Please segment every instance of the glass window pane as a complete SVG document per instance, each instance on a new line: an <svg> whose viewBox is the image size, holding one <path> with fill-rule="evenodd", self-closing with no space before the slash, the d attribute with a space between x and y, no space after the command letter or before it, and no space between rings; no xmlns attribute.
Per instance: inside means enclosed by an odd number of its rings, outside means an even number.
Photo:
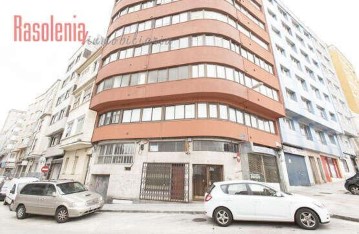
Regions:
<svg viewBox="0 0 359 234"><path fill-rule="evenodd" d="M142 121L151 121L152 113L152 108L145 108L144 110L143 108Z"/></svg>
<svg viewBox="0 0 359 234"><path fill-rule="evenodd" d="M244 122L243 117L243 113L241 111L237 110L236 111L237 123L243 124Z"/></svg>
<svg viewBox="0 0 359 234"><path fill-rule="evenodd" d="M123 117L122 122L125 123L130 123L131 121L131 115L132 111L130 110L125 110L123 114Z"/></svg>
<svg viewBox="0 0 359 234"><path fill-rule="evenodd" d="M180 48L179 44L179 42L180 44L179 39L175 40L172 40L170 44L171 44L171 50L175 50Z"/></svg>
<svg viewBox="0 0 359 234"><path fill-rule="evenodd" d="M195 118L195 105L193 104L189 105L186 105L185 108L185 118L188 119Z"/></svg>
<svg viewBox="0 0 359 234"><path fill-rule="evenodd" d="M220 118L223 119L228 119L228 110L227 106L223 105L220 105Z"/></svg>
<svg viewBox="0 0 359 234"><path fill-rule="evenodd" d="M140 117L141 109L134 109L133 111L132 109L131 122L138 122L140 121Z"/></svg>
<svg viewBox="0 0 359 234"><path fill-rule="evenodd" d="M152 121L160 121L162 118L162 107L156 107L158 108L153 108L152 115Z"/></svg>
<svg viewBox="0 0 359 234"><path fill-rule="evenodd" d="M181 38L180 41L180 48L187 48L189 45L189 38L187 37L185 38Z"/></svg>
<svg viewBox="0 0 359 234"><path fill-rule="evenodd" d="M251 118L251 123L253 128L258 128L257 118L256 117L252 115Z"/></svg>
<svg viewBox="0 0 359 234"><path fill-rule="evenodd" d="M207 104L203 103L199 103L198 106L198 118L207 118Z"/></svg>
<svg viewBox="0 0 359 234"><path fill-rule="evenodd" d="M214 65L207 65L207 76L210 77L216 77L216 66Z"/></svg>
<svg viewBox="0 0 359 234"><path fill-rule="evenodd" d="M122 78L121 87L127 87L129 84L130 79L130 75L123 75Z"/></svg>
<svg viewBox="0 0 359 234"><path fill-rule="evenodd" d="M231 80L233 81L234 79L234 69L230 68L226 68L226 79Z"/></svg>
<svg viewBox="0 0 359 234"><path fill-rule="evenodd" d="M158 82L163 82L168 80L168 70L166 69L162 70L159 70L158 73Z"/></svg>
<svg viewBox="0 0 359 234"><path fill-rule="evenodd" d="M178 105L176 106L175 107L175 119L184 119L184 105Z"/></svg>
<svg viewBox="0 0 359 234"><path fill-rule="evenodd" d="M148 83L157 83L157 75L158 71L156 70L154 71L150 71L148 77Z"/></svg>
<svg viewBox="0 0 359 234"><path fill-rule="evenodd" d="M210 111L209 117L212 118L218 118L218 116L217 105L213 104L210 104L209 107L209 113Z"/></svg>
<svg viewBox="0 0 359 234"><path fill-rule="evenodd" d="M198 66L198 73L199 77L205 77L205 65L203 64L199 65Z"/></svg>
<svg viewBox="0 0 359 234"><path fill-rule="evenodd" d="M225 68L222 66L217 66L217 76L220 78L225 78Z"/></svg>
<svg viewBox="0 0 359 234"><path fill-rule="evenodd" d="M175 116L174 115L175 107L173 106L169 106L171 107L166 107L165 119L168 120L173 120Z"/></svg>
<svg viewBox="0 0 359 234"><path fill-rule="evenodd" d="M250 115L246 113L244 114L245 120L245 125L250 126L251 126Z"/></svg>
<svg viewBox="0 0 359 234"><path fill-rule="evenodd" d="M181 79L185 79L189 78L189 67L187 66L181 66L183 67L179 67L178 70L178 78Z"/></svg>
<svg viewBox="0 0 359 234"><path fill-rule="evenodd" d="M229 108L229 120L235 122L236 122L236 113L235 109L231 108Z"/></svg>
<svg viewBox="0 0 359 234"><path fill-rule="evenodd" d="M178 80L178 68L170 68L169 71L169 80Z"/></svg>

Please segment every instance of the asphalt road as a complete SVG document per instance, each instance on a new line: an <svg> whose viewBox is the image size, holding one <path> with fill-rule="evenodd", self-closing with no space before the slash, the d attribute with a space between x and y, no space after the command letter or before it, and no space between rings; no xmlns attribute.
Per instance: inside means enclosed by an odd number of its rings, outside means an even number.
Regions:
<svg viewBox="0 0 359 234"><path fill-rule="evenodd" d="M80 218L74 219L67 223L61 224L56 223L53 217L35 216L33 215L23 220L17 220L15 212L10 212L7 206L0 205L0 234L19 234L23 233L30 234L70 234L74 233L89 234L114 233L118 234L125 233L157 233L179 233L183 234L192 233L201 233L205 234L218 233L223 234L246 233L264 234L299 233L322 233L328 234L332 233L349 234L359 234L359 223L333 219L330 224L321 226L317 231L307 231L300 229L295 224L276 223L236 222L230 226L225 228L219 227L203 215L177 214L125 213L101 212Z"/></svg>

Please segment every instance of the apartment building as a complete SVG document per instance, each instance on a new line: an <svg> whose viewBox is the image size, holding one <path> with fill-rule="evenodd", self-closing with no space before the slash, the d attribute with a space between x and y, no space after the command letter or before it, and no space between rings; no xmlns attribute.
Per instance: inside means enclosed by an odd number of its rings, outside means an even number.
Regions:
<svg viewBox="0 0 359 234"><path fill-rule="evenodd" d="M328 52L324 43L278 0L265 0L264 3L267 21L281 86L283 93L286 112L286 118L280 119L280 128L283 144L285 163L282 164L288 186L309 185L333 181L344 177L346 173L354 173L354 166L349 169L343 167L342 162L353 164L351 160L345 160L344 154L353 154L352 147L344 142L357 133L350 128L350 119L346 103L343 99L343 93L340 87ZM341 104L339 109L336 102Z"/></svg>
<svg viewBox="0 0 359 234"><path fill-rule="evenodd" d="M100 62L102 50L101 48L96 51L82 64L77 68L76 72L78 77L75 89L72 94L72 101L64 132L59 147L64 150L63 162L59 178L62 179L70 179L84 183L86 179L93 148L91 143L91 139L96 118L96 112L89 109L90 101L94 87L96 77Z"/></svg>
<svg viewBox="0 0 359 234"><path fill-rule="evenodd" d="M281 177L278 167L278 148L281 144L277 120L285 115L264 13L261 0L223 0L219 1L201 0L153 0L147 1L128 0L115 2L107 35L108 43L103 49L101 66L96 81L96 91L92 98L90 108L98 113L92 140L94 151L90 171L89 186L111 198L177 201L189 201L203 198L206 188L216 181L235 179L251 179L279 185Z"/></svg>
<svg viewBox="0 0 359 234"><path fill-rule="evenodd" d="M95 45L90 42L87 42L82 46L73 54L69 60L67 69L63 79L55 98L50 121L49 126L46 130L45 135L50 138L49 144L43 155L45 162L50 168L49 174L46 176L50 179L58 179L59 177L62 165L64 153L65 153L64 149L60 147L61 141L65 128L73 100L73 96L72 94L76 89L76 85L78 78L76 71L91 55L100 45Z"/></svg>
<svg viewBox="0 0 359 234"><path fill-rule="evenodd" d="M57 80L42 94L35 98L33 102L29 105L25 115L24 126L20 132L18 141L14 147L13 152L16 156L16 169L15 176L34 176L39 177L41 168L40 163L40 158L44 150L46 150L48 146L48 139L45 135L46 128L49 124L54 98L57 93L60 84L60 80ZM42 161L42 166L45 164Z"/></svg>
<svg viewBox="0 0 359 234"><path fill-rule="evenodd" d="M24 123L25 111L15 110L14 109L9 111L7 117L0 133L0 175L8 175L12 174L15 168L15 156L12 152L18 139L19 135Z"/></svg>
<svg viewBox="0 0 359 234"><path fill-rule="evenodd" d="M351 63L338 48L333 45L328 47L331 58L338 78L339 78L340 84L344 92L345 98L352 113L351 119L354 121L357 130L359 133L359 79L356 73L355 69ZM352 142L355 147L356 155L359 156L359 140L356 136L356 138L351 138ZM357 158L357 170L359 170L359 162Z"/></svg>

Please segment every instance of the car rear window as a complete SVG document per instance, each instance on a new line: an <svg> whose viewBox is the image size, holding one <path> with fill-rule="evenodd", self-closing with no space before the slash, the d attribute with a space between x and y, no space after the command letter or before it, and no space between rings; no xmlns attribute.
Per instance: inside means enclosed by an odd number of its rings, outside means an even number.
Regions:
<svg viewBox="0 0 359 234"><path fill-rule="evenodd" d="M231 184L221 185L221 189L225 194L234 195L249 195L249 193L246 184L237 183L235 184Z"/></svg>
<svg viewBox="0 0 359 234"><path fill-rule="evenodd" d="M207 189L207 193L210 194L211 192L215 187L215 185L213 184Z"/></svg>

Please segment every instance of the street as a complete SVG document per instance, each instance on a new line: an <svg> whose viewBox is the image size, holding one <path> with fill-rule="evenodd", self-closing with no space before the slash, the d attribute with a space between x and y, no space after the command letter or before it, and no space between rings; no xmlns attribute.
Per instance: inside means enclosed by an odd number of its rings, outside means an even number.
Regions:
<svg viewBox="0 0 359 234"><path fill-rule="evenodd" d="M222 233L273 233L277 234L284 233L309 233L312 231L304 231L293 224L281 223L236 222L230 226L225 228L218 227L215 223L208 219L203 215L179 214L149 213L128 213L106 212L101 212L80 218L70 220L70 222L63 224L57 224L53 217L35 216L33 215L23 220L17 220L15 212L10 212L7 206L0 205L0 233L9 234L17 233L36 234L49 233L53 234L92 233L164 233ZM359 223L346 221L333 218L331 224L322 226L314 233L336 233L359 234Z"/></svg>

